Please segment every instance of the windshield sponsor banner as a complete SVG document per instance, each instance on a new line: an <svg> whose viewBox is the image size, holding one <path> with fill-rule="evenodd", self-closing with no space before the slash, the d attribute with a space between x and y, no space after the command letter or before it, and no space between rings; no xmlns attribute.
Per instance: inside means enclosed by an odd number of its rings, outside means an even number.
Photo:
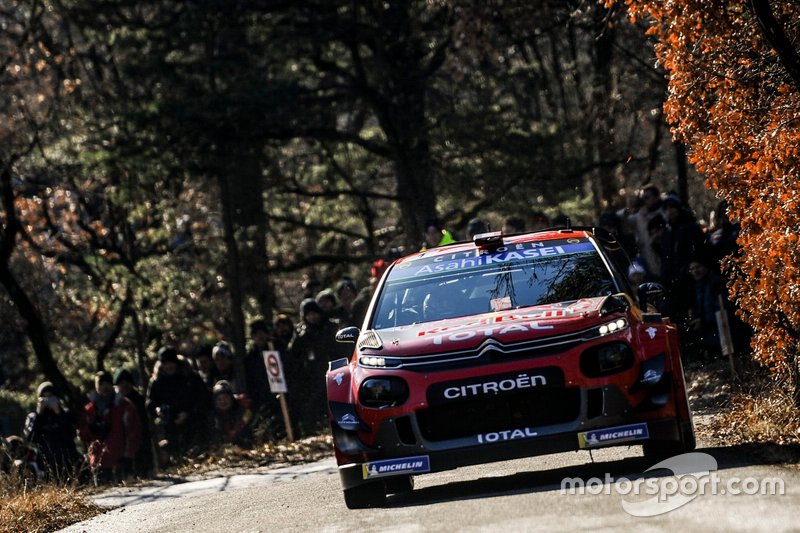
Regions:
<svg viewBox="0 0 800 533"><path fill-rule="evenodd" d="M369 479L386 476L404 474L425 473L430 471L430 465L429 456L418 456L376 461L362 464L362 473L363 479Z"/></svg>
<svg viewBox="0 0 800 533"><path fill-rule="evenodd" d="M558 367L547 367L540 369L508 373L433 384L427 389L427 398L429 405L440 405L453 402L469 400L476 398L512 393L535 389L559 386L564 386L564 379L563 372Z"/></svg>
<svg viewBox="0 0 800 533"><path fill-rule="evenodd" d="M648 428L646 423L633 424L578 433L579 444L580 448L588 448L629 441L645 439L649 438Z"/></svg>
<svg viewBox="0 0 800 533"><path fill-rule="evenodd" d="M475 268L494 265L500 265L540 258L545 258L584 252L595 251L593 244L585 239L567 239L541 242L532 242L512 244L494 249L477 249L432 256L424 256L414 260L410 260L399 263L391 272L390 279L394 280L419 277L427 275Z"/></svg>

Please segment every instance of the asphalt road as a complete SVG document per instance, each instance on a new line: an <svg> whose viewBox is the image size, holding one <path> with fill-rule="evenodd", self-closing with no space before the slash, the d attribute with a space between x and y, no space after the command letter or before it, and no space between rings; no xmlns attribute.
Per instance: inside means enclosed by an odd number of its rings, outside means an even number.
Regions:
<svg viewBox="0 0 800 533"><path fill-rule="evenodd" d="M718 480L715 490L707 483L705 494L697 495L696 484L686 483L683 501L676 496L659 503L653 493L633 495L631 486L637 479L660 483L662 497L682 480L665 471L645 472L653 463L644 459L637 447L596 450L592 459L586 451L475 466L416 477L416 489L410 494L389 496L383 508L354 511L346 509L332 458L299 468L220 477L215 480L173 486L151 487L149 493L131 489L105 494L104 505L124 505L94 519L63 530L70 532L148 532L403 531L580 531L586 529L616 531L800 531L800 466L776 457L787 452L779 447L711 447L702 442L697 452L709 454L718 462L718 470L709 472ZM751 492L766 481L781 480L784 494L730 494L730 488ZM562 479L575 477L599 480L575 494L562 493ZM660 515L640 517L630 515L623 506L642 502L652 496L650 512ZM670 504L688 502L668 512Z"/></svg>

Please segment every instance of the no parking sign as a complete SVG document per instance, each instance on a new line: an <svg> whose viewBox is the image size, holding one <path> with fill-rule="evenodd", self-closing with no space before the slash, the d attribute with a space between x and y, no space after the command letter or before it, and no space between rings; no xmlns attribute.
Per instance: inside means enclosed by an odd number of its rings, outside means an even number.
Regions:
<svg viewBox="0 0 800 533"><path fill-rule="evenodd" d="M270 391L275 394L287 392L287 386L283 370L279 352L277 351L263 351L262 353L267 373Z"/></svg>

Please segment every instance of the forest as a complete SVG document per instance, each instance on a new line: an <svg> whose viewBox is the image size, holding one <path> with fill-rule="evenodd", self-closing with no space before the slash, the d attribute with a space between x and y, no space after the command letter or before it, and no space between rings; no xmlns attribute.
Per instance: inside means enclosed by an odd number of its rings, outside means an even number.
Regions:
<svg viewBox="0 0 800 533"><path fill-rule="evenodd" d="M146 377L162 344L173 342L188 352L203 344L225 338L239 355L246 351L246 325L256 317L271 321L279 312L296 316L303 279L317 279L327 288L346 274L365 287L373 261L420 249L425 221L436 217L462 239L469 220L478 216L498 228L505 216L566 215L576 224L594 224L602 213L635 207L637 190L651 183L676 194L705 221L721 199L741 226L742 255L726 262L732 297L754 330L753 355L794 393L799 405L800 282L798 253L800 153L800 6L793 2L758 0L705 1L477 0L0 0L0 406L24 404L42 379L49 379L76 404L96 371L125 366Z"/></svg>

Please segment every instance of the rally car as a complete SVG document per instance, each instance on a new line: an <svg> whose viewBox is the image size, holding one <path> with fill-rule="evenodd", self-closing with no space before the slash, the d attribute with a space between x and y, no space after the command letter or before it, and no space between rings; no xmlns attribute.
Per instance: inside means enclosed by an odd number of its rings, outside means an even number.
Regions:
<svg viewBox="0 0 800 533"><path fill-rule="evenodd" d="M375 293L362 328L345 328L336 335L338 341L354 343L353 358L332 361L326 374L329 416L345 502L350 509L383 505L387 494L413 490L413 476L474 464L565 451L642 444L646 456L663 457L688 451L695 447L694 431L686 392L676 327L651 305L664 289L652 282L633 288L626 278L628 258L611 236L589 228L565 228L516 235L482 234L467 242L434 248L401 258L388 267Z"/></svg>

